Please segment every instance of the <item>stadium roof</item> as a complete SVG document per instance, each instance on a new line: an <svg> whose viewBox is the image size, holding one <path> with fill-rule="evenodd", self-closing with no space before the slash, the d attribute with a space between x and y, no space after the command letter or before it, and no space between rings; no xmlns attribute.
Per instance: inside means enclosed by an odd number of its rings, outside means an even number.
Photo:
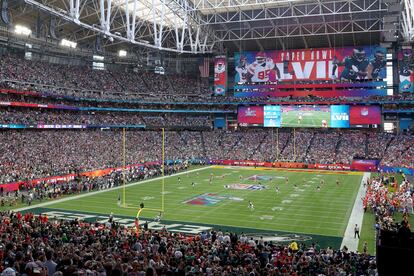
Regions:
<svg viewBox="0 0 414 276"><path fill-rule="evenodd" d="M95 47L97 36L101 38L103 47L114 51L122 48L137 47L150 48L185 53L231 52L241 50L285 49L327 47L375 44L395 41L395 32L399 30L403 18L401 11L405 7L397 0L213 0L41 0L8 1L12 24L27 24L33 29L36 36L59 40L63 38L77 42L82 47ZM414 18L409 12L408 18ZM405 32L410 33L410 29Z"/></svg>

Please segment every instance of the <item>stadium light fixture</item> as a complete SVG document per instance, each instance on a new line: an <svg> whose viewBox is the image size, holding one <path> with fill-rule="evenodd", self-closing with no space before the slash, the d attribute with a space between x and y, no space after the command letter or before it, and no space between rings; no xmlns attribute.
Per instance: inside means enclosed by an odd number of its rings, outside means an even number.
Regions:
<svg viewBox="0 0 414 276"><path fill-rule="evenodd" d="M119 57L126 57L127 53L127 51L123 50L119 50Z"/></svg>
<svg viewBox="0 0 414 276"><path fill-rule="evenodd" d="M32 32L28 27L20 25L15 25L14 33L15 32L17 34L22 35L29 36Z"/></svg>
<svg viewBox="0 0 414 276"><path fill-rule="evenodd" d="M60 44L63 46L71 48L76 48L77 44L77 43L66 39L62 39Z"/></svg>

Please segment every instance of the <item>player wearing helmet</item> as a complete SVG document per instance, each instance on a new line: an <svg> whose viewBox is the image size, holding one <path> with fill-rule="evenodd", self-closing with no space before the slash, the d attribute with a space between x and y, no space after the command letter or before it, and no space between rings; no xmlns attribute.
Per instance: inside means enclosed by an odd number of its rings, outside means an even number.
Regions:
<svg viewBox="0 0 414 276"><path fill-rule="evenodd" d="M344 60L344 69L341 74L341 79L351 80L364 79L367 75L367 69L369 62L366 56L365 50L362 48L355 48L351 57L346 57Z"/></svg>
<svg viewBox="0 0 414 276"><path fill-rule="evenodd" d="M223 73L225 70L225 66L223 62L218 62L215 67L215 73L218 74Z"/></svg>
<svg viewBox="0 0 414 276"><path fill-rule="evenodd" d="M266 53L262 52L258 52L256 55L255 60L253 63L248 66L248 74L247 78L251 80L253 82L268 82L269 78L270 72L274 70L276 72L276 76L279 80L280 78L280 73L278 69L272 59L272 58L266 56Z"/></svg>
<svg viewBox="0 0 414 276"><path fill-rule="evenodd" d="M258 52L256 55L255 59L257 63L257 64L262 65L266 62L266 54L263 52Z"/></svg>
<svg viewBox="0 0 414 276"><path fill-rule="evenodd" d="M399 75L400 85L399 83L400 92L409 92L413 91L413 87L412 82L413 82L412 77L414 65L413 62L412 51L408 49L404 49L402 53L402 59L400 59L399 64Z"/></svg>
<svg viewBox="0 0 414 276"><path fill-rule="evenodd" d="M367 78L370 79L384 79L386 73L385 69L386 61L386 56L385 49L380 48L376 50L375 51L373 56L370 60L367 70Z"/></svg>
<svg viewBox="0 0 414 276"><path fill-rule="evenodd" d="M336 71L339 66L345 66L341 73L340 78L346 80L350 80L365 79L367 75L367 70L369 61L366 57L365 49L361 48L355 48L353 51L352 56L345 57L343 61L339 62L335 56L333 62L332 79L336 75Z"/></svg>
<svg viewBox="0 0 414 276"><path fill-rule="evenodd" d="M244 83L246 83L248 74L248 69L247 59L244 55L240 56L239 62L235 70L236 70L237 73L236 80L238 75L238 82L239 84Z"/></svg>

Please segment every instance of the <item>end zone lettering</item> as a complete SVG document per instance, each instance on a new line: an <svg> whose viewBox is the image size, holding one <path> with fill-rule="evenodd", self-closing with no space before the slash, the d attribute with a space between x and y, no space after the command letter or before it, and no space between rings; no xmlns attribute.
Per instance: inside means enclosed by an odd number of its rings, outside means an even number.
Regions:
<svg viewBox="0 0 414 276"><path fill-rule="evenodd" d="M189 224L173 223L160 222L150 221L143 219L138 221L140 226L141 226L148 222L148 228L152 230L162 230L164 226L168 231L175 232L179 232L189 234L198 234L204 231L208 231L212 229L212 227ZM89 222L95 222L104 223L108 221L108 216L89 214L71 212L55 211L49 211L41 214L46 214L50 218L61 220L72 220L76 219L83 220ZM114 216L114 221L118 223L127 227L135 227L135 218L128 218L118 217Z"/></svg>

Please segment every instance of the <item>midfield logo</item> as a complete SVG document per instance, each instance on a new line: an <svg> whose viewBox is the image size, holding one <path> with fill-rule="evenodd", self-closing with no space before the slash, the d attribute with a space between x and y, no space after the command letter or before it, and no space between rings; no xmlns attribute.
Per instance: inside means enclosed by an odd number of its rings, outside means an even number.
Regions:
<svg viewBox="0 0 414 276"><path fill-rule="evenodd" d="M229 199L235 201L241 201L244 199L227 195L220 195L212 193L205 193L192 198L185 201L183 203L194 205L213 205L218 203L226 199Z"/></svg>
<svg viewBox="0 0 414 276"><path fill-rule="evenodd" d="M252 175L254 176L250 176L248 179L248 180L252 180L255 181L253 180L265 181L269 181L273 179L273 177L264 175Z"/></svg>
<svg viewBox="0 0 414 276"><path fill-rule="evenodd" d="M267 189L267 186L263 185L259 185L241 184L232 184L228 185L224 185L224 187L228 189L243 190L253 190L257 191L259 190L263 190Z"/></svg>

